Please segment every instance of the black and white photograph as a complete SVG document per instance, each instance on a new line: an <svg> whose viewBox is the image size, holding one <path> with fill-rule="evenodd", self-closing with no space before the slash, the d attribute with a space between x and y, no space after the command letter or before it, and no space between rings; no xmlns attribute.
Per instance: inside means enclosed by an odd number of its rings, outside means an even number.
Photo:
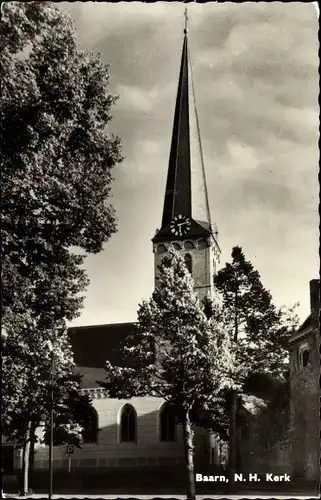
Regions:
<svg viewBox="0 0 321 500"><path fill-rule="evenodd" d="M317 2L94 2L6 1L1 4L1 206L2 498L48 498L165 499L320 498L320 397L319 116L319 7Z"/></svg>

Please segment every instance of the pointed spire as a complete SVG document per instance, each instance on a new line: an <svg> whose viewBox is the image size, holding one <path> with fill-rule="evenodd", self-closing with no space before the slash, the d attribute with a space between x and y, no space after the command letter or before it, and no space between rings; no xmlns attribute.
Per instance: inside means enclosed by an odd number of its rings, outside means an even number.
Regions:
<svg viewBox="0 0 321 500"><path fill-rule="evenodd" d="M187 8L185 8L184 16L185 20L184 27L184 36L177 93L168 170L164 203L161 229L165 228L175 216L182 215L205 224L206 228L210 230L210 221L205 174L195 99L191 69L189 65L188 34L188 21Z"/></svg>
<svg viewBox="0 0 321 500"><path fill-rule="evenodd" d="M162 223L162 228L166 226L172 219L174 215L181 214L191 217L191 186L190 163L189 103L188 68L187 26L187 11L185 8L185 20L184 39L181 60L179 79L172 135L172 139L169 162L164 205Z"/></svg>
<svg viewBox="0 0 321 500"><path fill-rule="evenodd" d="M188 31L188 22L187 7L185 7L184 15L185 17L185 23L184 34L187 35Z"/></svg>

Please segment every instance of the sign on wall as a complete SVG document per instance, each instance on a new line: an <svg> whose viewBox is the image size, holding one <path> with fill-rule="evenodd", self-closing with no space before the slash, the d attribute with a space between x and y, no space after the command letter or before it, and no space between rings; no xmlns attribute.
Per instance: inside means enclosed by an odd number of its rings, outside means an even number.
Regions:
<svg viewBox="0 0 321 500"><path fill-rule="evenodd" d="M66 454L68 455L72 455L74 452L74 446L72 445L67 445L66 450Z"/></svg>

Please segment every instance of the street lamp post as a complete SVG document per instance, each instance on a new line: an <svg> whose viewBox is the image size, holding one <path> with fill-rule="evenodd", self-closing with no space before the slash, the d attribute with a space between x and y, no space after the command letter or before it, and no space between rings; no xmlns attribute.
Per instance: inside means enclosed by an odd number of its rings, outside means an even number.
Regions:
<svg viewBox="0 0 321 500"><path fill-rule="evenodd" d="M51 355L50 378L50 425L49 448L49 492L48 496L49 500L53 499L52 498L53 490L53 438L54 416L54 350L51 341L48 341L47 344Z"/></svg>

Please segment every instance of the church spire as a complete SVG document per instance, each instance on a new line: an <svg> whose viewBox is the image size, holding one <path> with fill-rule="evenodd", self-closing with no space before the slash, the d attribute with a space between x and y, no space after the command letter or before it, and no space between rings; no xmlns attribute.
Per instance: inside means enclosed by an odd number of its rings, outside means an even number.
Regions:
<svg viewBox="0 0 321 500"><path fill-rule="evenodd" d="M165 195L162 223L162 229L170 222L175 215L181 214L191 218L191 189L190 160L190 141L189 118L189 100L188 69L188 51L187 28L187 15L185 10L185 23L183 47L181 61L178 87L175 110L170 153Z"/></svg>
<svg viewBox="0 0 321 500"><path fill-rule="evenodd" d="M217 239L217 231L211 225L204 165L195 97L192 72L188 47L188 24L187 9L185 15L184 36L175 109L164 202L161 229L157 230L152 240L153 246L155 269L155 287L159 276L159 266L165 253L173 249L182 255L194 282L194 289L199 299L203 300L205 296L214 296L214 277L219 260L220 250Z"/></svg>
<svg viewBox="0 0 321 500"><path fill-rule="evenodd" d="M211 232L211 226L204 166L197 113L188 47L188 20L187 11L185 7L185 16L184 37L174 118L165 194L162 219L161 230L165 229L175 217L181 216L195 221Z"/></svg>
<svg viewBox="0 0 321 500"><path fill-rule="evenodd" d="M185 7L184 15L185 17L185 23L184 34L187 35L188 31L188 25L187 27L188 22L187 7Z"/></svg>

